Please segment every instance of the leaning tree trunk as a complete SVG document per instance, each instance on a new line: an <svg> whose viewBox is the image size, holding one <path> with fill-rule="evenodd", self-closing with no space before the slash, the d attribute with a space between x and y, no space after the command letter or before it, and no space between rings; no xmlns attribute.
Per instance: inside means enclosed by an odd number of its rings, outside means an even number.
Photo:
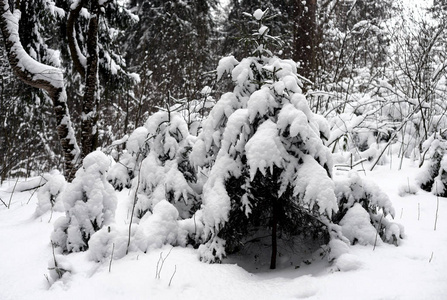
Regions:
<svg viewBox="0 0 447 300"><path fill-rule="evenodd" d="M3 12L0 17L0 25L8 57L9 63L15 75L22 81L30 86L42 89L46 92L53 102L54 109L57 122L57 131L63 151L64 159L64 173L67 180L73 179L79 154L79 150L72 125L67 104L67 97L64 85L64 79L62 71L57 68L37 62L27 54L22 45L19 36L19 28L20 10L16 10L12 14L7 0L0 0L0 6Z"/></svg>

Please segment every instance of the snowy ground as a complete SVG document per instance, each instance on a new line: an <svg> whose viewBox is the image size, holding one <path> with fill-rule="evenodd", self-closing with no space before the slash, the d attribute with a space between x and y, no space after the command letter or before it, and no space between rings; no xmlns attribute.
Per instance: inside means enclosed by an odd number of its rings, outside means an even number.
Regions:
<svg viewBox="0 0 447 300"><path fill-rule="evenodd" d="M199 262L195 250L191 248L173 248L166 260L160 274L160 279L155 278L160 253L165 257L173 247L167 246L145 254L134 252L122 259L113 261L109 273L109 261L98 264L87 259L86 253L71 254L68 259L72 268L72 274L65 282L59 281L50 287L45 276L48 272L48 262L52 260L52 250L49 239L53 226L52 222L60 215L53 214L51 221L49 212L36 220L33 215L37 202L36 193L30 198L32 192L10 193L15 181L5 182L0 189L0 197L7 205L11 197L10 210L0 203L0 299L216 299L382 299L447 299L447 199L436 197L423 191L403 197L398 196L399 187L411 184L418 168L409 161L404 161L403 169L398 172L398 161L395 157L391 164L377 167L373 172L366 172L366 177L374 181L388 194L394 205L396 212L395 220L405 226L406 238L399 247L386 244L376 247L374 251L372 246L351 246L351 252L339 264L344 271L334 272L333 267L323 260L314 260L310 265L302 264L297 270L294 266L274 271L251 273L235 264L209 265ZM126 222L127 214L126 202L127 190L118 194L117 222ZM434 230L438 200L439 204L437 222Z"/></svg>

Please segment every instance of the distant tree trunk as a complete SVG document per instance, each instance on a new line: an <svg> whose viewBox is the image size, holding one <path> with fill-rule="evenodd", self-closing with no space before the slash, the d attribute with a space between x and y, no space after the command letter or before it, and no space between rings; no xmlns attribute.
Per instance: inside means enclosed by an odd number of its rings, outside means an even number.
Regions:
<svg viewBox="0 0 447 300"><path fill-rule="evenodd" d="M87 57L86 66L85 89L82 108L82 121L81 125L82 147L82 157L95 150L98 145L97 122L98 116L97 111L99 99L98 88L98 22L100 10L99 1L97 0L91 0L91 6L90 17L88 26L87 39Z"/></svg>
<svg viewBox="0 0 447 300"><path fill-rule="evenodd" d="M278 206L277 199L273 199L272 219L272 244L271 248L272 248L271 258L270 269L276 269L277 246L277 235L278 215Z"/></svg>
<svg viewBox="0 0 447 300"><path fill-rule="evenodd" d="M48 96L52 99L57 123L57 131L63 151L64 158L65 176L68 181L73 179L79 154L79 149L71 122L67 104L67 97L64 85L64 80L62 71L57 68L37 62L27 54L23 47L19 38L19 27L20 11L16 10L13 15L7 0L0 0L0 6L3 12L0 17L0 25L10 66L16 76L22 81L30 86L42 89L47 92Z"/></svg>
<svg viewBox="0 0 447 300"><path fill-rule="evenodd" d="M313 80L313 74L316 69L315 41L315 37L317 26L316 22L317 0L311 0L304 1L300 0L295 0L293 11L293 15L294 27L293 31L294 45L294 52L293 59L298 62L300 62L300 71L303 76L312 80Z"/></svg>

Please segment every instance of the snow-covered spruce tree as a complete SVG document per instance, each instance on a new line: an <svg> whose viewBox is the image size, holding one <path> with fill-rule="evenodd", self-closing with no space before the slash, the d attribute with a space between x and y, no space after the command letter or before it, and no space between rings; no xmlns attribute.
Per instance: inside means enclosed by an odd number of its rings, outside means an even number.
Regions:
<svg viewBox="0 0 447 300"><path fill-rule="evenodd" d="M63 201L65 208L65 216L59 218L54 225L54 231L51 236L52 243L56 246L61 248L63 252L73 252L84 251L88 249L88 242L94 233L103 227L113 223L117 201L114 189L108 182L106 178L110 164L110 160L105 154L100 151L95 151L86 156L83 161L83 167L78 170L74 179L66 188L60 196Z"/></svg>
<svg viewBox="0 0 447 300"><path fill-rule="evenodd" d="M256 47L252 57L245 58L240 62L232 58L221 59L218 69L219 78L224 71L230 72L235 85L234 92L223 95L211 112L210 117L204 125L203 133L195 144L191 159L196 166L211 165L209 177L203 188L203 217L205 242L199 249L202 260L209 262L219 261L227 254L243 248L246 241L259 237L258 233L271 231L271 268L276 268L277 238L301 234L323 239L325 243L342 236L338 226L331 223L331 215L338 210L331 176L332 164L330 151L324 145L322 139L329 136L327 124L323 118L312 113L301 90L295 61L276 58L266 47L269 42L275 42L264 22L267 18L265 11L256 10L252 16L260 26L252 35Z"/></svg>
<svg viewBox="0 0 447 300"><path fill-rule="evenodd" d="M346 178L335 180L335 190L339 207L339 211L333 215L332 221L342 226L343 235L349 239L352 244L358 243L364 245L368 244L373 245L382 242L376 238L378 234L384 242L395 244L397 246L404 237L404 228L399 224L393 222L386 217L388 216L395 217L395 211L389 198L377 185L365 179L360 178L356 171L351 171Z"/></svg>
<svg viewBox="0 0 447 300"><path fill-rule="evenodd" d="M421 188L426 191L431 192L436 195L443 197L447 197L447 157L446 153L447 147L447 141L443 138L436 137L436 133L431 136L423 144L426 160L423 165L420 172L417 177L416 180Z"/></svg>

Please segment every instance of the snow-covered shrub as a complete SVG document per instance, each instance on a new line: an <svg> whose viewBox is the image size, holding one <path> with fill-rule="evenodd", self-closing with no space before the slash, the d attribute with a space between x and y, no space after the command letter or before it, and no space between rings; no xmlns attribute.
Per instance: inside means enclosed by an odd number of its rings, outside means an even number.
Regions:
<svg viewBox="0 0 447 300"><path fill-rule="evenodd" d="M122 154L119 161L111 167L108 173L108 180L117 190L121 190L125 187L130 189L132 180L139 171L139 169L142 160L146 157L149 150L147 141L149 133L146 128L143 126L135 129L126 141L126 150Z"/></svg>
<svg viewBox="0 0 447 300"><path fill-rule="evenodd" d="M135 160L133 156L129 152L125 151L121 156L119 162L112 165L108 173L107 179L113 186L116 190L120 191L124 188L130 188L133 177L134 179Z"/></svg>
<svg viewBox="0 0 447 300"><path fill-rule="evenodd" d="M186 242L187 232L181 229L178 222L179 212L173 205L165 200L162 200L155 205L152 214L149 213L145 215L138 225L135 237L135 243L141 251L146 252L151 249L159 248L166 244L185 246Z"/></svg>
<svg viewBox="0 0 447 300"><path fill-rule="evenodd" d="M249 239L258 238L257 233L267 230L271 232L272 259L270 268L275 268L277 251L276 246L278 236L308 235L327 244L331 238L341 238L340 228L330 222L332 214L338 210L333 183L331 179L332 165L331 153L321 140L329 137L329 127L324 119L312 113L302 92L295 61L276 58L266 47L266 42L276 39L268 35L268 29L263 23L265 19L264 12L257 10L252 16L259 24L259 29L254 34L257 46L252 57L245 58L239 62L232 56L221 60L218 69L219 78L225 72L230 72L235 86L233 92L224 94L212 110L194 147L190 157L195 167L210 167L208 178L203 188L203 215L205 244L200 246L199 250L202 260L211 262L221 260L226 254L240 250Z"/></svg>
<svg viewBox="0 0 447 300"><path fill-rule="evenodd" d="M176 245L197 244L201 236L201 223L197 226L196 220L199 216L189 219L200 206L200 188L196 183L196 171L191 165L188 158L195 138L189 132L182 105L178 105L152 114L143 126L138 128L132 133L127 141L126 149L118 163L114 165L109 173L108 179L118 190L124 187L131 188L131 205L130 209L133 213L131 231L131 242L128 247L128 235L120 228L113 226L108 230L103 229L94 236L91 242L90 257L94 260L98 261L110 255L113 244L118 251L114 254L115 259L121 257L127 252L139 249L145 252L153 248L160 247L165 243ZM198 116L186 115L195 118L194 125Z"/></svg>
<svg viewBox="0 0 447 300"><path fill-rule="evenodd" d="M358 243L363 244L374 244L376 234L379 234L383 241L393 243L397 245L404 236L404 230L402 226L389 220L387 216L394 218L395 212L391 202L386 194L380 190L378 186L374 183L361 178L355 171L351 171L346 178L339 179L335 181L335 192L337 197L339 208L337 213L333 215L333 221L342 226L343 235L347 237L352 244Z"/></svg>
<svg viewBox="0 0 447 300"><path fill-rule="evenodd" d="M342 113L330 118L330 123L331 133L329 139L325 144L335 153L337 153L337 163L345 165L349 165L355 162L367 160L370 161L375 161L379 159L378 164L382 165L388 162L388 157L382 154L385 144L383 142L384 136L388 136L388 134L379 133L370 128L372 125L370 120L368 120L369 115L356 115L352 113ZM340 160L343 156L346 160ZM382 155L380 160L378 155ZM350 155L343 155L347 153Z"/></svg>
<svg viewBox="0 0 447 300"><path fill-rule="evenodd" d="M35 212L35 216L38 217L42 215L48 211L64 211L63 203L60 200L59 195L64 191L66 184L65 178L58 170L53 170L52 172L41 175L46 182L42 187L40 187L37 193L37 200L38 198L37 206Z"/></svg>
<svg viewBox="0 0 447 300"><path fill-rule="evenodd" d="M130 242L129 246L129 227L121 225L113 224L104 227L94 234L89 241L89 246L88 255L91 260L99 262L110 258L113 252L113 259L119 259L125 256L128 251L141 251L146 252L160 247L166 244L177 246L185 246L189 244L195 245L199 242L195 239L200 237L203 231L203 223L201 220L200 211L195 214L194 218L179 220L179 214L176 208L164 199L155 205L153 212L146 213L139 223L131 225Z"/></svg>
<svg viewBox="0 0 447 300"><path fill-rule="evenodd" d="M137 226L132 226L131 231L131 243L128 249L129 233L129 227L115 224L108 225L110 226L105 226L95 233L90 239L88 243L89 247L88 254L89 259L99 262L109 258L113 254L113 259L119 259L125 256L128 251L136 251L137 249L133 242Z"/></svg>
<svg viewBox="0 0 447 300"><path fill-rule="evenodd" d="M347 210L346 214L344 215L339 224L342 226L342 231L344 236L348 238L353 244L358 243L362 245L366 245L368 244L373 245L376 239L377 231L371 223L371 219L368 213L362 206L360 203L355 203L354 206Z"/></svg>
<svg viewBox="0 0 447 300"><path fill-rule="evenodd" d="M96 151L87 155L83 161L83 167L78 170L73 181L69 183L64 191L60 196L64 204L65 210L65 215L56 220L51 238L53 243L65 252L72 252L83 251L88 248L88 242L93 234L101 228L110 224L114 221L114 216L117 203L117 199L113 188L106 178L110 164L110 160L105 154L100 151Z"/></svg>
<svg viewBox="0 0 447 300"><path fill-rule="evenodd" d="M424 190L439 196L446 197L447 195L447 154L446 156L447 142L443 139L439 139L432 135L428 140L423 143L423 148L426 152L426 160L423 165L420 172L417 177L416 180L419 186Z"/></svg>
<svg viewBox="0 0 447 300"><path fill-rule="evenodd" d="M180 114L173 112L159 111L149 117L145 124L149 137L147 141L148 152L142 161L138 176L135 177L133 185L133 196L136 200L135 215L137 220L142 218L147 212L152 212L156 204L163 200L170 202L177 208L180 218L184 219L190 217L198 207L197 194L192 187L195 180L195 170L191 167L187 158L191 147L191 137L189 133L187 124Z"/></svg>

